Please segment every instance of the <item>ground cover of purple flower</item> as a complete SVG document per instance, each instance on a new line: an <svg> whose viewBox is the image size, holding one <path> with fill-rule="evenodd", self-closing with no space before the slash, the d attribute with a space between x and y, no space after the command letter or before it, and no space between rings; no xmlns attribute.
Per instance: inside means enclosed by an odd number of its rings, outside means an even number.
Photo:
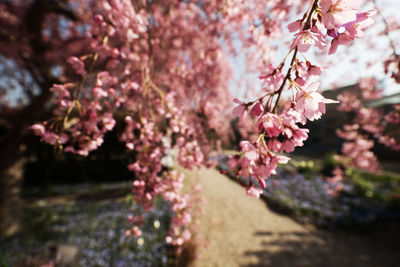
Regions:
<svg viewBox="0 0 400 267"><path fill-rule="evenodd" d="M144 221L143 234L140 238L125 237L125 231L130 226L127 218L132 208L132 200L128 198L124 201L79 201L73 204L49 206L42 203L28 209L24 213L25 228L22 234L0 243L0 266L14 266L28 255L39 251L56 244L71 244L77 246L82 255L80 261L81 266L133 266L167 266L169 261L167 245L165 241L172 213L167 203L161 199L157 200L155 209L144 214Z"/></svg>
<svg viewBox="0 0 400 267"><path fill-rule="evenodd" d="M376 175L356 170L347 170L348 179L343 182L343 189L336 196L329 193L326 188L333 187L322 174L309 168L305 168L299 164L290 164L287 166L277 168L277 174L270 177L267 181L267 185L262 196L270 207L277 211L288 214L300 221L313 224L322 227L333 228L359 226L368 226L376 222L389 219L400 219L400 201L399 197L400 187L400 181L399 177L391 174ZM221 171L245 186L248 180L240 177L236 177L228 165L226 156L221 156L218 161L218 167ZM258 184L254 180L252 184Z"/></svg>

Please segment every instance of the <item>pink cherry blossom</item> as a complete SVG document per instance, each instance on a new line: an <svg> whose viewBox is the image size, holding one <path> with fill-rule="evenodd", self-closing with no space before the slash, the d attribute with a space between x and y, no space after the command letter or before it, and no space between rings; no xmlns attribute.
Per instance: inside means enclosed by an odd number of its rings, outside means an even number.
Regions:
<svg viewBox="0 0 400 267"><path fill-rule="evenodd" d="M270 63L267 67L267 74L260 75L259 78L260 79L265 83L266 87L265 89L269 92L272 92L278 89L284 78L284 74L282 72L280 68L276 68L271 64Z"/></svg>
<svg viewBox="0 0 400 267"><path fill-rule="evenodd" d="M374 21L371 17L375 16L376 14L376 10L371 10L371 11L360 13L356 15L356 19L353 21L343 25L346 29L349 34L354 38L362 38L364 35L364 30L371 26L374 22Z"/></svg>
<svg viewBox="0 0 400 267"><path fill-rule="evenodd" d="M293 22L288 25L287 27L290 32L294 32L300 30L302 27L302 22L301 20L297 20Z"/></svg>
<svg viewBox="0 0 400 267"><path fill-rule="evenodd" d="M59 98L70 98L70 93L66 87L65 85L56 84L55 83L51 89L50 87L50 91L51 91L58 95Z"/></svg>
<svg viewBox="0 0 400 267"><path fill-rule="evenodd" d="M262 103L258 102L253 106L253 107L250 112L251 115L257 117L261 115L263 113L264 109Z"/></svg>
<svg viewBox="0 0 400 267"><path fill-rule="evenodd" d="M279 136L282 131L282 125L280 120L278 116L274 114L270 113L267 113L260 117L260 118L258 122L260 126L259 125L259 129L261 127L267 131L268 136L273 137Z"/></svg>
<svg viewBox="0 0 400 267"><path fill-rule="evenodd" d="M323 49L326 45L326 44L321 35L319 32L313 32L310 30L306 30L300 32L295 35L296 37L293 42L291 46L291 50L297 47L300 52L306 52L313 46L318 47L316 48Z"/></svg>
<svg viewBox="0 0 400 267"><path fill-rule="evenodd" d="M82 75L82 76L86 75L86 71L84 67L85 66L84 64L79 58L75 57L70 57L68 60L68 61L72 66L76 73Z"/></svg>
<svg viewBox="0 0 400 267"><path fill-rule="evenodd" d="M304 88L300 89L296 96L297 105L296 106L296 111L304 114L307 119L312 121L321 117L321 115L325 113L325 103L340 103L334 100L324 98L321 94L317 92L319 86L319 82L315 82Z"/></svg>
<svg viewBox="0 0 400 267"><path fill-rule="evenodd" d="M259 199L261 194L262 194L262 190L261 189L254 186L250 186L252 187L247 188L246 192L247 196L249 196L253 197L257 199Z"/></svg>
<svg viewBox="0 0 400 267"><path fill-rule="evenodd" d="M250 161L254 161L258 159L258 153L255 146L249 142L247 141L241 141L240 144L240 146L243 152L245 152L244 155L244 157L248 159Z"/></svg>
<svg viewBox="0 0 400 267"><path fill-rule="evenodd" d="M33 130L35 135L42 136L46 133L46 129L44 125L40 124L34 124L29 128Z"/></svg>
<svg viewBox="0 0 400 267"><path fill-rule="evenodd" d="M243 119L247 112L247 108L246 103L241 101L236 98L233 101L239 105L234 108L232 112L233 115L239 117L241 121Z"/></svg>
<svg viewBox="0 0 400 267"><path fill-rule="evenodd" d="M92 92L95 98L104 98L108 96L108 95L107 91L104 90L100 87L94 87L92 90Z"/></svg>
<svg viewBox="0 0 400 267"><path fill-rule="evenodd" d="M360 1L358 0L321 0L320 2L321 10L323 18L322 19L324 24L327 29L331 29L337 26L343 25L356 20L357 11L356 7L357 7Z"/></svg>

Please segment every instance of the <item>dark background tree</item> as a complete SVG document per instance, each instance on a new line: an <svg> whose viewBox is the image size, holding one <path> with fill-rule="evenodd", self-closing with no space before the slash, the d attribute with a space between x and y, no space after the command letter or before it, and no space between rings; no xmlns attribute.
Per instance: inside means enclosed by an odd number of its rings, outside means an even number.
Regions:
<svg viewBox="0 0 400 267"><path fill-rule="evenodd" d="M47 119L53 108L49 102L52 97L50 90L52 84L60 82L59 62L64 62L74 52L84 49L84 39L77 33L66 37L59 28L70 20L78 20L73 11L68 5L68 1L62 0L39 0L29 1L27 5L25 0L18 1L3 1L0 5L0 70L1 74L0 83L0 181L0 237L9 236L19 231L20 201L20 189L24 160L23 155L26 148L25 142L29 132L29 126L38 121ZM55 51L64 51L64 53L55 53Z"/></svg>

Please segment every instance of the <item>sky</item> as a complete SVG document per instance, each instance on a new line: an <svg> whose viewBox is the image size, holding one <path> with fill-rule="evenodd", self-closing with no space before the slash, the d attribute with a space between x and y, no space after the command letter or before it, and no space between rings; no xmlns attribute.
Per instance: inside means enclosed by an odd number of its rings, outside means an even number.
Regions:
<svg viewBox="0 0 400 267"><path fill-rule="evenodd" d="M387 57L390 51L386 49L379 49L389 47L387 37L377 37L377 33L382 31L384 24L378 15L375 19L375 25L369 29L366 35L363 39L357 40L349 47L340 47L335 55L331 56L326 56L331 62L328 66L325 61L322 66L327 66L321 77L321 90L328 90L335 86L340 87L353 84L360 78L374 75L381 80L385 95L400 93L400 85L395 83L384 74L383 67L379 62L366 67L366 62ZM256 74L247 74L244 67L245 55L242 54L235 58L230 58L235 79L241 81L248 81L240 85L232 84L231 94L235 97L239 97L245 100L251 100L254 96L249 89L260 90L261 86ZM378 6L386 18L393 17L400 21L400 0L376 0ZM283 44L276 54L276 60L280 61L288 50L287 44ZM378 48L373 50L367 46L367 41L371 41L375 43ZM400 41L400 33L392 34L392 38ZM365 11L369 10L374 6L370 5L360 10ZM313 56L308 52L307 57L313 61ZM400 52L400 42L398 42L399 47L398 52ZM288 42L288 40L284 40L281 42Z"/></svg>

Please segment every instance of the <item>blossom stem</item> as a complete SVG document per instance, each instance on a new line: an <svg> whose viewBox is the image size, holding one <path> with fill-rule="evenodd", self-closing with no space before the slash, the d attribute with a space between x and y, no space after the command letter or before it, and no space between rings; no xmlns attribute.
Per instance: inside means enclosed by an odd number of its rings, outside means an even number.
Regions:
<svg viewBox="0 0 400 267"><path fill-rule="evenodd" d="M385 26L384 34L388 37L390 44L391 47L393 51L393 55L395 56L399 55L397 53L396 47L393 40L390 35L389 24L385 17L382 13L380 9L377 4L376 0L373 0L374 6L377 11L381 17L383 22L384 22Z"/></svg>
<svg viewBox="0 0 400 267"><path fill-rule="evenodd" d="M280 87L277 92L278 96L272 111L272 113L275 113L283 90L287 80L290 79L291 73L292 68L297 56L298 48L297 46L296 46L288 69L284 79ZM311 9L307 10L308 14L307 19L304 25L302 31L306 30L310 28L310 24L313 12L317 8L319 0L313 0L311 7Z"/></svg>
<svg viewBox="0 0 400 267"><path fill-rule="evenodd" d="M296 47L293 55L288 69L284 79L277 93L278 93L277 99L275 103L274 107L272 111L272 113L275 113L276 109L280 99L282 92L287 80L289 79L291 75L291 71L295 60L297 55L298 49L297 47Z"/></svg>

